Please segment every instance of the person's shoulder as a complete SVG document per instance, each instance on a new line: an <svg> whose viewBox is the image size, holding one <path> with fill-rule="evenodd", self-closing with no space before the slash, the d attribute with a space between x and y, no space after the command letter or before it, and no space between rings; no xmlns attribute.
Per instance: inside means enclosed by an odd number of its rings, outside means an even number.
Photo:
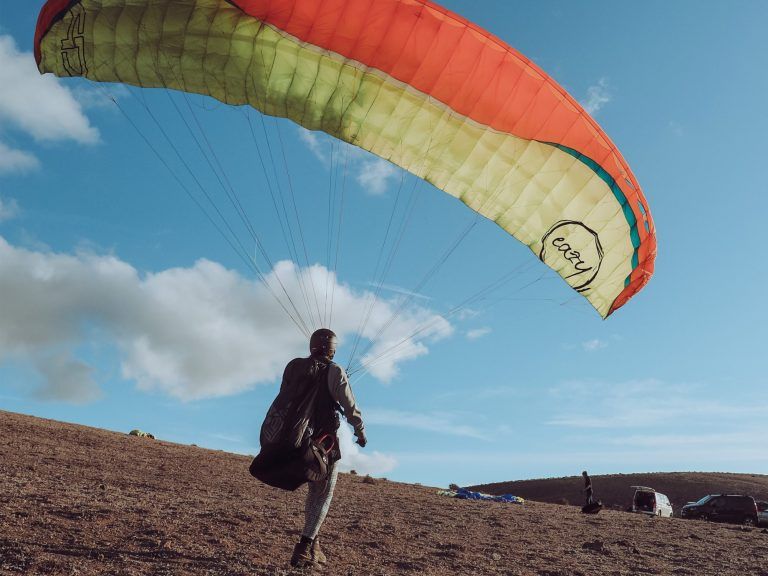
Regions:
<svg viewBox="0 0 768 576"><path fill-rule="evenodd" d="M299 357L293 359L286 365L286 369L290 369L304 365L308 359L306 358Z"/></svg>
<svg viewBox="0 0 768 576"><path fill-rule="evenodd" d="M337 370L343 373L345 372L345 371L343 367L332 360L328 363L329 370Z"/></svg>
<svg viewBox="0 0 768 576"><path fill-rule="evenodd" d="M346 377L346 373L343 367L331 360L328 365L329 374L333 374L343 376L341 377Z"/></svg>

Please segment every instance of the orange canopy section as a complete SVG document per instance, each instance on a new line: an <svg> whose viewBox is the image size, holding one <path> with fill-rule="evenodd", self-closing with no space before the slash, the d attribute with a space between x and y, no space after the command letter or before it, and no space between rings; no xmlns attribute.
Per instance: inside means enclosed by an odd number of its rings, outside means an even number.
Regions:
<svg viewBox="0 0 768 576"><path fill-rule="evenodd" d="M646 284L653 272L656 251L655 228L639 184L615 145L576 100L530 60L495 36L429 0L228 0L246 13L288 33L301 41L341 55L383 72L445 104L458 113L490 128L529 140L556 144L575 151L593 161L609 174L621 190L636 221L639 240L636 266L626 287L612 306L612 313Z"/></svg>

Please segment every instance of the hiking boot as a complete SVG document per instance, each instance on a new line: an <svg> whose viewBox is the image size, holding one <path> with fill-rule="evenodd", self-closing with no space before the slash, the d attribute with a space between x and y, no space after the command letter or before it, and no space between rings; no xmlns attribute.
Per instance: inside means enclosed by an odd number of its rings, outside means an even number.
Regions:
<svg viewBox="0 0 768 576"><path fill-rule="evenodd" d="M319 543L319 538L315 538L311 546L311 552L312 560L318 564L323 565L327 563L327 558L321 549Z"/></svg>
<svg viewBox="0 0 768 576"><path fill-rule="evenodd" d="M308 539L302 538L300 542L295 545L290 562L291 566L298 568L320 568L320 565L313 559L312 550L313 542Z"/></svg>

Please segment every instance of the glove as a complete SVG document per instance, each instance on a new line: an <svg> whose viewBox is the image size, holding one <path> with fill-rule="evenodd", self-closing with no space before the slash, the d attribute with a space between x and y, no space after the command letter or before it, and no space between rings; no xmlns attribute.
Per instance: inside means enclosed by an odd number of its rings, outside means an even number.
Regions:
<svg viewBox="0 0 768 576"><path fill-rule="evenodd" d="M355 435L357 439L356 442L360 447L365 447L367 443L367 439L363 429L360 430L355 432Z"/></svg>

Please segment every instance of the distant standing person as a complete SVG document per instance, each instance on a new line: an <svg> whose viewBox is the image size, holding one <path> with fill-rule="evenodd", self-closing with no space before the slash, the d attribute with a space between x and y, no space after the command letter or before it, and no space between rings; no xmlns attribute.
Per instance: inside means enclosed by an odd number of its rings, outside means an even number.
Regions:
<svg viewBox="0 0 768 576"><path fill-rule="evenodd" d="M585 494L586 501L585 502L585 506L593 505L593 490L590 476L588 475L587 471L583 471L582 474L584 481L584 489L582 490Z"/></svg>

